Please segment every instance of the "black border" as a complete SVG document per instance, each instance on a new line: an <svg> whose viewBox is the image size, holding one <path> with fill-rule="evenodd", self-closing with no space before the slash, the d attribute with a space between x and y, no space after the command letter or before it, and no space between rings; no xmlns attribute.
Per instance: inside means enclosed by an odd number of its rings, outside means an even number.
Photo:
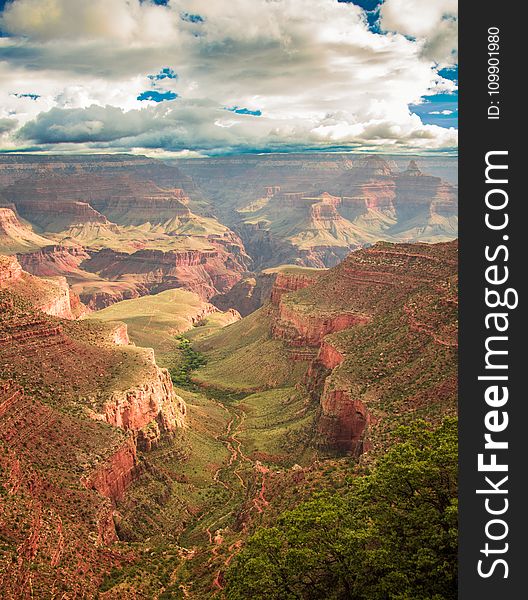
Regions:
<svg viewBox="0 0 528 600"><path fill-rule="evenodd" d="M524 204L528 202L527 193L520 190L521 181L528 178L528 161L524 158L528 153L523 147L526 132L525 115L520 106L526 77L524 37L521 33L521 17L518 13L522 3L465 0L459 6L460 78L459 216L460 220L460 310L459 333L460 351L459 390L460 492L459 597L463 600L507 600L528 597L524 580L528 572L527 524L528 504L528 466L524 464L528 449L528 399L524 390L523 371L528 374L524 336L527 331L523 296L519 288L524 281L526 248L521 231ZM486 261L483 250L487 244L495 246L504 233L509 235L509 285L520 291L519 307L510 313L509 346L509 423L507 434L509 449L503 455L509 463L508 482L509 511L505 516L509 525L507 561L510 575L504 580L502 568L493 576L485 580L477 574L477 565L485 540L484 526L490 517L484 510L484 499L474 492L482 487L483 475L477 468L477 456L484 444L486 406L483 397L485 385L476 378L483 373L486 307L484 299ZM507 232L491 232L486 227L484 197L489 187L485 182L485 154L492 150L508 150L508 211L510 220ZM487 89L488 27L500 28L500 120L489 120L486 113L491 100Z"/></svg>

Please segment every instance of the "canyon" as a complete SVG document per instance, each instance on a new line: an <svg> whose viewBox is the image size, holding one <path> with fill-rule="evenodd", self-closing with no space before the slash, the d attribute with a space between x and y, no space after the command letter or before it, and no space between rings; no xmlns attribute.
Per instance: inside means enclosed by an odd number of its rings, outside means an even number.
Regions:
<svg viewBox="0 0 528 600"><path fill-rule="evenodd" d="M133 155L65 156L31 156L13 155L0 157L0 249L7 254L17 253L25 269L36 275L47 275L52 261L54 275L63 275L89 308L97 310L116 302L177 287L193 290L206 300L224 295L240 281L246 286L266 268L289 264L319 268L334 267L353 250L375 244L379 239L397 242L439 242L457 237L457 188L450 159L417 158L405 163L401 157L335 155L231 157L174 161L161 161ZM259 304L249 300L244 313ZM227 300L218 300L225 307Z"/></svg>
<svg viewBox="0 0 528 600"><path fill-rule="evenodd" d="M303 385L318 407L316 443L328 450L359 455L366 449L379 447L394 418L402 409L408 414L427 410L429 419L438 419L456 409L456 393L457 243L423 244L393 244L384 242L351 254L335 268L314 273L310 268L304 277L299 266L293 273L286 270L277 277L267 303L257 311L262 323L260 346L275 341L281 345L274 347L280 362L280 355L305 366ZM222 351L229 328L196 345L216 363L209 371L207 366L196 374L196 379L210 385L236 378L232 370L237 357L247 356L255 347L254 321L249 321L245 330L243 320L236 327L237 346L233 347L234 359ZM262 375L265 388L269 387L267 375L269 364L255 362L253 377L257 382Z"/></svg>
<svg viewBox="0 0 528 600"><path fill-rule="evenodd" d="M175 167L154 160L129 157L90 157L85 160L75 158L19 157L0 158L0 245L4 253L18 253L24 268L36 275L63 275L90 309L98 309L120 300L180 287L195 291L205 299L228 290L250 269L251 261L239 237L214 217L193 182Z"/></svg>
<svg viewBox="0 0 528 600"><path fill-rule="evenodd" d="M223 598L228 567L258 524L274 525L280 514L316 492L342 487L354 469L367 468L393 444L398 426L421 418L434 425L456 412L457 370L457 188L450 159L313 154L234 157L163 161L132 155L85 156L6 155L0 157L0 536L0 589L6 598L99 597L105 600L145 597Z"/></svg>
<svg viewBox="0 0 528 600"><path fill-rule="evenodd" d="M250 158L218 158L209 160L179 161L179 166L201 186L222 219L239 233L256 266L263 268L285 263L314 267L336 266L351 250L383 240L398 242L438 242L453 239L457 234L457 186L447 159L438 162L422 157L405 162L401 157L330 155L297 155ZM416 160L441 175L450 179L423 173Z"/></svg>

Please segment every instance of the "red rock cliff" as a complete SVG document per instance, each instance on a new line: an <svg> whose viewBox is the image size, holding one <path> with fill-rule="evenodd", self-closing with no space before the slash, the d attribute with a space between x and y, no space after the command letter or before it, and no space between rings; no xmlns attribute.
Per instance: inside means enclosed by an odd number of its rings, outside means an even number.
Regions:
<svg viewBox="0 0 528 600"><path fill-rule="evenodd" d="M122 498L126 490L133 481L137 475L137 463L136 444L133 436L130 436L124 444L101 465L89 475L82 479L82 483L86 488L95 490L104 497L109 499L114 504Z"/></svg>

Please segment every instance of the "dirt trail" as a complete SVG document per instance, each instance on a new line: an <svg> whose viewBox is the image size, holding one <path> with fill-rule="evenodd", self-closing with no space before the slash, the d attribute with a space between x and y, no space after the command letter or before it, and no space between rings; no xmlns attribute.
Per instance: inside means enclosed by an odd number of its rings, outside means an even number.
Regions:
<svg viewBox="0 0 528 600"><path fill-rule="evenodd" d="M237 437L241 432L247 414L240 408L228 406L214 399L215 404L228 414L230 418L223 433L215 435L215 439L222 441L229 453L229 458L224 466L218 468L213 477L214 482L230 491L230 501L240 495L240 506L245 505L260 514L265 510L269 503L265 496L266 492L266 479L271 471L259 461L255 461L244 453L242 441ZM213 528L234 515L232 507L203 529L209 545L209 557L207 564L212 567L217 561L221 549L225 541L220 529ZM213 589L220 590L224 588L223 577L223 572L229 565L242 545L237 540L227 548L229 555L221 562L221 567L216 570L212 585ZM248 489L255 489L254 495L248 499ZM231 480L236 477L236 483Z"/></svg>

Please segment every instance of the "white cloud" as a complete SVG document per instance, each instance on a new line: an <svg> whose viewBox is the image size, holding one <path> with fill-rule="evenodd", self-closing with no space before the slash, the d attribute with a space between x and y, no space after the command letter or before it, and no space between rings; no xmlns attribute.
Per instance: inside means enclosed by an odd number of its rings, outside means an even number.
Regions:
<svg viewBox="0 0 528 600"><path fill-rule="evenodd" d="M396 21L390 12L382 17L394 32L381 36L368 30L361 8L331 0L172 0L167 7L131 0L15 0L6 10L0 26L9 34L0 43L0 117L15 119L22 129L9 133L10 144L75 145L102 148L158 148L170 152L292 146L367 145L441 148L455 144L456 131L425 125L409 111L409 104L419 103L422 95L454 91L456 84L438 75L433 56L446 51L431 33L446 9L431 11L428 1L386 0L382 10L399 2L411 2L414 15L422 12L425 23ZM161 104L138 101L136 96L155 85L158 92L174 91L180 98ZM179 78L153 82L147 76L167 66L175 70ZM238 115L223 110L230 105L263 112L261 117ZM40 94L38 101L28 101L12 95L19 92ZM412 30L426 36L414 41L399 34ZM184 14L200 16L201 20L180 18Z"/></svg>
<svg viewBox="0 0 528 600"><path fill-rule="evenodd" d="M384 29L416 38L423 44L423 56L438 63L442 66L451 66L457 62L458 22L458 0L386 0L381 6L380 13L381 24Z"/></svg>

